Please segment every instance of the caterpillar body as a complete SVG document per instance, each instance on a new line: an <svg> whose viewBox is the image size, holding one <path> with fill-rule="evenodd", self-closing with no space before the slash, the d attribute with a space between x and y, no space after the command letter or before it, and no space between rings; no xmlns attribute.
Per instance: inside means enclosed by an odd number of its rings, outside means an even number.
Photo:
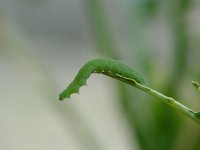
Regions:
<svg viewBox="0 0 200 150"><path fill-rule="evenodd" d="M59 100L65 100L63 99L68 98L74 93L78 93L81 86L82 86L86 85L86 81L92 73L94 73L103 74L119 80L129 84L134 85L135 83L136 82L142 84L146 83L145 82L144 77L139 73L135 70L120 62L116 60L108 58L98 58L100 59L95 59L88 62L80 69L78 73L74 79L69 85L59 96Z"/></svg>

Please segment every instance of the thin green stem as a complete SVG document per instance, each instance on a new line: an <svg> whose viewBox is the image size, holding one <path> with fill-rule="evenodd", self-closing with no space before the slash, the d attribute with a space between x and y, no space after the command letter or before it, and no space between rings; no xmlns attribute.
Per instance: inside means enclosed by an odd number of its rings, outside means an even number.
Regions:
<svg viewBox="0 0 200 150"><path fill-rule="evenodd" d="M200 92L200 84L194 81L191 81L191 84L195 87L193 88L197 89L198 92Z"/></svg>
<svg viewBox="0 0 200 150"><path fill-rule="evenodd" d="M198 116L197 117L198 112L195 112L189 108L184 105L180 103L176 100L171 97L169 97L163 94L148 87L140 84L136 82L135 83L136 84L132 85L139 89L149 94L162 100L166 103L168 104L180 112L181 112L196 122L200 124L200 120Z"/></svg>

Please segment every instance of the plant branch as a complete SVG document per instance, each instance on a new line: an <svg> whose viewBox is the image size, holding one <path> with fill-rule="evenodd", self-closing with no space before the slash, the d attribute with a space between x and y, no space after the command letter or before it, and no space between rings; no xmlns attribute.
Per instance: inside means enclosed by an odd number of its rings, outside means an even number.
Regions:
<svg viewBox="0 0 200 150"><path fill-rule="evenodd" d="M135 83L136 84L132 85L139 89L147 93L148 94L149 94L162 100L166 103L174 108L180 112L181 112L196 122L200 124L199 112L195 112L191 109L180 103L176 100L171 97L169 97L161 93L146 86L140 84L136 82Z"/></svg>
<svg viewBox="0 0 200 150"><path fill-rule="evenodd" d="M196 112L182 104L176 100L148 87L144 85L145 81L143 77L143 75L124 64L116 60L111 59L107 58L98 58L100 59L95 59L88 62L81 68L74 79L64 91L60 93L59 98L59 100L63 100L66 98L70 98L71 94L75 93L79 93L79 88L87 84L86 83L87 79L91 76L90 75L94 73L103 74L121 81L133 86L149 94L162 100L166 103L172 107L176 109L195 121L200 124L200 111ZM196 82L192 82L193 86L194 86L198 89L200 85Z"/></svg>

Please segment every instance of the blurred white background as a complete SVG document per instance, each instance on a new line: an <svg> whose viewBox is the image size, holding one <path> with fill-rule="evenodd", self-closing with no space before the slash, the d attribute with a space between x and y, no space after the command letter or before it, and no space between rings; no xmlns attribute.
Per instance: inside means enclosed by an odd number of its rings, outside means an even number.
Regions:
<svg viewBox="0 0 200 150"><path fill-rule="evenodd" d="M100 149L109 150L113 149L118 150L130 150L134 146L136 150L138 144L131 142L126 123L119 110L114 93L113 81L105 77L97 75L93 75L88 81L88 86L81 88L80 95L73 95L70 100L62 102L58 101L58 95L72 80L80 68L85 62L98 56L94 53L93 48L90 42L89 28L79 0L43 0L39 1L31 0L1 0L0 3L0 150L53 150L57 149L62 150L96 150Z"/></svg>

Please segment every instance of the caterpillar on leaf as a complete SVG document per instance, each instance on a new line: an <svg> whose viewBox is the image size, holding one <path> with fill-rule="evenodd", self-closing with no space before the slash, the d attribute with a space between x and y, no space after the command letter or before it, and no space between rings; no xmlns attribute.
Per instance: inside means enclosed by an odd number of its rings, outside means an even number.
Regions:
<svg viewBox="0 0 200 150"><path fill-rule="evenodd" d="M59 100L64 100L65 98L69 98L71 94L80 92L79 91L80 87L86 85L86 81L92 73L94 73L103 74L108 76L119 80L132 85L135 85L135 82L142 84L146 83L145 82L144 77L139 73L135 70L120 62L116 60L108 58L98 58L100 59L95 59L88 62L80 69L78 73L74 79L69 85L59 96Z"/></svg>

